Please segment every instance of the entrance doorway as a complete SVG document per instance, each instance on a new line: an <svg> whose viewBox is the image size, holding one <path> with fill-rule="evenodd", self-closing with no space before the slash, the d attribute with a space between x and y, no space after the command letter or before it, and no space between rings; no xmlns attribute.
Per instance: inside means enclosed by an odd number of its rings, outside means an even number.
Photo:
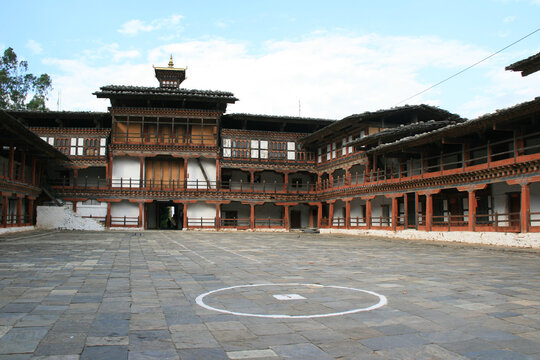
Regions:
<svg viewBox="0 0 540 360"><path fill-rule="evenodd" d="M298 229L301 228L301 211L297 210L291 210L290 215L290 228L294 229Z"/></svg>
<svg viewBox="0 0 540 360"><path fill-rule="evenodd" d="M155 201L147 205L147 212L146 216L147 220L147 229L172 230L180 230L183 226L183 207L170 201Z"/></svg>

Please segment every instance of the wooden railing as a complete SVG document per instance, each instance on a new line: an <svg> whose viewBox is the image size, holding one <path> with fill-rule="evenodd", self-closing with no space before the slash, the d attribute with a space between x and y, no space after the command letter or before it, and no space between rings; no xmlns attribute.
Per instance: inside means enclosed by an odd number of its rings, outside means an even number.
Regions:
<svg viewBox="0 0 540 360"><path fill-rule="evenodd" d="M198 145L217 146L217 137L214 135L203 134L201 135L197 134L175 135L177 136L164 134L160 135L151 134L153 135L129 134L115 134L112 138L113 144L131 144L154 145L180 145L178 146Z"/></svg>

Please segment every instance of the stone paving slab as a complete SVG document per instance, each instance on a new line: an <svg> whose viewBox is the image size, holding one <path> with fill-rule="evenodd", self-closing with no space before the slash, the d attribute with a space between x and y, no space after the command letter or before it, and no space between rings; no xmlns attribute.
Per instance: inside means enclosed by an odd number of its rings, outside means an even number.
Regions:
<svg viewBox="0 0 540 360"><path fill-rule="evenodd" d="M540 359L540 251L519 251L448 244L444 245L376 238L288 233L178 232L171 231L121 232L45 232L35 231L24 236L7 235L0 237L0 359L74 360L79 359L354 359ZM377 309L352 313L347 311L369 308L381 299L358 288L384 295L389 303ZM202 304L216 309L203 308L196 299L204 294ZM240 316L228 312L256 315Z"/></svg>

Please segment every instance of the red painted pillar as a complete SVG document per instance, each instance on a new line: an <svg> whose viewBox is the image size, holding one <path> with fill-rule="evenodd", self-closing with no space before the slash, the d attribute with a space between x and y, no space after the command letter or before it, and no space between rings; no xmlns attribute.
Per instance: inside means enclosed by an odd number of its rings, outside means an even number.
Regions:
<svg viewBox="0 0 540 360"><path fill-rule="evenodd" d="M289 205L284 205L284 225L286 230L288 231L290 230L289 217Z"/></svg>
<svg viewBox="0 0 540 360"><path fill-rule="evenodd" d="M72 203L73 212L76 213L77 211L77 202L75 199Z"/></svg>
<svg viewBox="0 0 540 360"><path fill-rule="evenodd" d="M350 168L345 168L345 172L344 183L345 186L351 184L350 177Z"/></svg>
<svg viewBox="0 0 540 360"><path fill-rule="evenodd" d="M408 195L406 192L404 195L404 210L405 214L404 219L404 228L407 229L408 227Z"/></svg>
<svg viewBox="0 0 540 360"><path fill-rule="evenodd" d="M109 164L108 168L109 172L109 184L112 185L113 169L113 161L112 152L113 151L109 152Z"/></svg>
<svg viewBox="0 0 540 360"><path fill-rule="evenodd" d="M367 199L366 202L366 221L368 229L371 229L371 225L372 221L371 217L372 217L371 199Z"/></svg>
<svg viewBox="0 0 540 360"><path fill-rule="evenodd" d="M333 228L333 224L334 210L334 203L332 202L333 203L329 203L329 228Z"/></svg>
<svg viewBox="0 0 540 360"><path fill-rule="evenodd" d="M432 229L433 209L433 199L431 194L427 193L426 196L426 223L427 231L431 231Z"/></svg>
<svg viewBox="0 0 540 360"><path fill-rule="evenodd" d="M220 158L216 158L216 184L215 188L217 189L221 188L220 187L221 171L219 159Z"/></svg>
<svg viewBox="0 0 540 360"><path fill-rule="evenodd" d="M107 204L106 227L106 228L110 229L111 227L111 204L109 201Z"/></svg>
<svg viewBox="0 0 540 360"><path fill-rule="evenodd" d="M331 173L329 173L328 183L328 187L331 188L333 187L334 183L333 174Z"/></svg>
<svg viewBox="0 0 540 360"><path fill-rule="evenodd" d="M185 202L183 208L183 229L187 230L188 228L188 206L187 202Z"/></svg>
<svg viewBox="0 0 540 360"><path fill-rule="evenodd" d="M288 172L284 172L284 178L283 191L286 192L288 191L288 177L289 173Z"/></svg>
<svg viewBox="0 0 540 360"><path fill-rule="evenodd" d="M255 204L250 204L250 228L251 230L255 230Z"/></svg>
<svg viewBox="0 0 540 360"><path fill-rule="evenodd" d="M398 211L398 199L397 197L393 197L392 200L392 227L395 232L397 229L397 225Z"/></svg>
<svg viewBox="0 0 540 360"><path fill-rule="evenodd" d="M22 197L17 197L17 226L21 226L22 224L23 217L22 210Z"/></svg>
<svg viewBox="0 0 540 360"><path fill-rule="evenodd" d="M521 212L520 216L521 220L521 232L529 232L529 223L530 201L530 187L528 183L521 185Z"/></svg>
<svg viewBox="0 0 540 360"><path fill-rule="evenodd" d="M346 215L345 223L346 229L350 229L350 206L351 200L347 200L346 202L345 200L346 210Z"/></svg>
<svg viewBox="0 0 540 360"><path fill-rule="evenodd" d="M468 192L468 208L469 206L468 215L468 231L473 231L475 230L476 210L477 204L476 199L475 192L476 191L472 190Z"/></svg>

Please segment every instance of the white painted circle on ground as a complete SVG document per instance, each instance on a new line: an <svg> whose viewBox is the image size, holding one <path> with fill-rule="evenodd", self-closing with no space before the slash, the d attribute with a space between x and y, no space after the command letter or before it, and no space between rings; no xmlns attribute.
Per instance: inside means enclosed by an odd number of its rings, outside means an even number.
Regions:
<svg viewBox="0 0 540 360"><path fill-rule="evenodd" d="M241 285L222 288L203 293L196 298L196 303L203 308L214 311L233 315L242 316L280 319L278 318L299 319L316 318L337 316L369 311L377 309L387 304L387 298L383 295L371 291L349 287L328 285L293 283L282 283L278 284L270 283L260 284ZM238 312L221 309L210 306L204 302L204 298L209 295L229 290L242 288L259 287L264 287L267 286L301 286L321 288L331 288L365 293L376 297L380 300L376 304L363 308L357 308L345 311L330 313L303 315L271 314L258 314Z"/></svg>

